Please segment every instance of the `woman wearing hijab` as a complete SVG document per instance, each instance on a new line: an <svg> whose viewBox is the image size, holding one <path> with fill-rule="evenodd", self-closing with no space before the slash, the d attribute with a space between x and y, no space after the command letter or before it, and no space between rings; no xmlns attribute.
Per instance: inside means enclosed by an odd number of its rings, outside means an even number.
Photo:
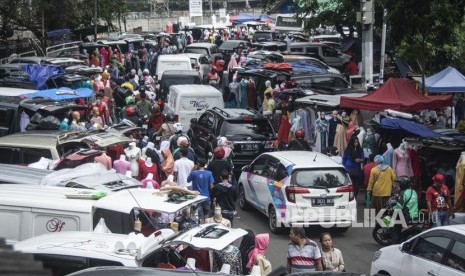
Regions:
<svg viewBox="0 0 465 276"><path fill-rule="evenodd" d="M174 159L170 150L168 149L170 148L163 148L165 149L161 150L163 159L162 166L162 172L165 173L161 175L162 179L161 181L166 180L168 176L173 174L174 166Z"/></svg>
<svg viewBox="0 0 465 276"><path fill-rule="evenodd" d="M362 173L361 165L365 159L363 150L360 145L358 138L354 136L350 141L344 154L342 159L343 159L342 163L348 172L352 181L352 184L355 190L354 193L355 197L357 196L360 186L361 188L363 178Z"/></svg>
<svg viewBox="0 0 465 276"><path fill-rule="evenodd" d="M255 246L253 250L248 255L249 259L247 265L247 269L252 269L254 265L260 265L261 275L268 275L272 270L270 262L264 256L269 244L270 240L268 232L263 234L259 234L255 236Z"/></svg>
<svg viewBox="0 0 465 276"><path fill-rule="evenodd" d="M255 235L253 231L249 229L247 229L247 234L243 237L239 247L240 253L241 251L242 265L242 275L246 275L250 273L250 271L247 267L247 266L249 259L249 253L254 249L255 245Z"/></svg>

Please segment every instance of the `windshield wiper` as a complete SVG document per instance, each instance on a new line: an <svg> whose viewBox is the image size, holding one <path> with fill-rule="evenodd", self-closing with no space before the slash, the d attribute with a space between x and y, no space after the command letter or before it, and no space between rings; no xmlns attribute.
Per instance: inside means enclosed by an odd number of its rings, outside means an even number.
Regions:
<svg viewBox="0 0 465 276"><path fill-rule="evenodd" d="M327 187L323 186L316 185L312 185L312 186L307 187L310 188L325 189L329 194L330 192L330 191Z"/></svg>

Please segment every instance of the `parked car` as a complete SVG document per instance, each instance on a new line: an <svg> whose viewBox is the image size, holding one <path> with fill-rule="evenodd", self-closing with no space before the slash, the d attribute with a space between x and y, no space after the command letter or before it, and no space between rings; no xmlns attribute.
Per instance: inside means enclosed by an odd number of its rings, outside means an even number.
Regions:
<svg viewBox="0 0 465 276"><path fill-rule="evenodd" d="M275 32L273 31L255 31L252 37L252 42L268 42L275 41L277 38L277 36Z"/></svg>
<svg viewBox="0 0 465 276"><path fill-rule="evenodd" d="M256 49L257 50L267 51L282 52L284 53L287 49L287 44L286 42L278 41L259 41L261 42L256 42L252 43L252 48Z"/></svg>
<svg viewBox="0 0 465 276"><path fill-rule="evenodd" d="M338 94L361 93L362 91L358 90L351 85L343 76L336 74L331 73L327 74L296 74L291 77L291 80L297 83L299 87L306 89L311 89L311 90L320 94L330 94L334 95Z"/></svg>
<svg viewBox="0 0 465 276"><path fill-rule="evenodd" d="M324 154L306 151L281 151L261 154L250 164L243 167L238 183L238 194L240 208L246 210L250 205L268 217L270 230L274 233L280 233L285 227L294 226L307 226L316 225L337 227L341 231L345 231L352 225L352 216L356 209L356 202L350 177L342 165L337 163Z"/></svg>
<svg viewBox="0 0 465 276"><path fill-rule="evenodd" d="M177 251L180 245L197 250L198 254L207 254L211 251L224 249L234 242L247 234L246 230L229 228L219 224L211 224L204 224L175 233L170 229L162 229L157 231L149 237L125 235L108 233L82 232L65 232L42 235L15 244L15 250L27 253L33 254L35 259L43 262L45 268L51 269L55 276L67 275L67 274L91 267L102 266L146 267L155 268L160 264L168 262L176 267L186 267L185 253ZM204 270L211 271L213 264L201 268ZM53 244L57 246L48 246Z"/></svg>
<svg viewBox="0 0 465 276"><path fill-rule="evenodd" d="M216 146L216 138L220 136L224 136L235 145L233 149L234 154L233 163L236 168L241 168L242 165L248 164L260 153L273 150L274 148L275 133L272 126L268 120L253 109L225 109L214 107L205 112L197 119L195 118L191 120L190 128L187 133L190 138L191 146L194 150L198 158L208 159L208 155Z"/></svg>
<svg viewBox="0 0 465 276"><path fill-rule="evenodd" d="M187 53L185 54L177 54L180 55L187 55L190 59L191 57L191 62L192 68L194 68L199 72L200 72L202 80L204 78L205 78L210 71L211 65L210 61L208 56L204 54Z"/></svg>
<svg viewBox="0 0 465 276"><path fill-rule="evenodd" d="M215 61L215 57L220 56L222 55L217 45L212 43L193 43L186 46L183 53L194 53L207 55L213 63Z"/></svg>
<svg viewBox="0 0 465 276"><path fill-rule="evenodd" d="M326 69L329 73L340 74L340 70L337 69L329 66L327 64L320 60L314 57L305 56L301 55L283 55L283 62L292 64L293 63L297 62L301 62L317 66Z"/></svg>
<svg viewBox="0 0 465 276"><path fill-rule="evenodd" d="M415 275L425 275L446 276L465 275L465 224L453 225L433 228L421 233L405 242L400 244L385 247L375 252L371 267L370 275L396 275L400 276Z"/></svg>
<svg viewBox="0 0 465 276"><path fill-rule="evenodd" d="M228 40L226 41L225 41L220 45L219 50L224 54L230 54L235 53L240 54L241 51L250 48L251 45L249 41L243 40Z"/></svg>
<svg viewBox="0 0 465 276"><path fill-rule="evenodd" d="M160 82L160 97L165 100L167 99L170 87L173 85L194 84L201 84L203 79L198 71L190 70L168 70L163 72L162 79Z"/></svg>
<svg viewBox="0 0 465 276"><path fill-rule="evenodd" d="M345 71L351 57L348 55L342 53L336 49L322 43L304 42L293 42L287 46L287 53L289 54L310 56L321 60L329 66L334 67L342 71Z"/></svg>

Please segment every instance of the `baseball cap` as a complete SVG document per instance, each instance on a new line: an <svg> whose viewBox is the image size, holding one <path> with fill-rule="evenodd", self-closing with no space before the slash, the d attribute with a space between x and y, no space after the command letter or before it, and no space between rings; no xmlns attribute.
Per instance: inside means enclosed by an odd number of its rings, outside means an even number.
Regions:
<svg viewBox="0 0 465 276"><path fill-rule="evenodd" d="M434 175L432 179L435 182L444 182L444 175L443 175L439 173L438 173Z"/></svg>

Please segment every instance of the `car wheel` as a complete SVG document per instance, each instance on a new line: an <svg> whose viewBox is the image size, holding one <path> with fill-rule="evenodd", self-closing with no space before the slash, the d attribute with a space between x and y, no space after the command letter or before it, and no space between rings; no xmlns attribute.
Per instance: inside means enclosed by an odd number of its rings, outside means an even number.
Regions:
<svg viewBox="0 0 465 276"><path fill-rule="evenodd" d="M248 210L250 206L249 205L246 199L245 194L245 190L242 184L239 184L238 193L239 201L239 205L242 210Z"/></svg>
<svg viewBox="0 0 465 276"><path fill-rule="evenodd" d="M280 224L278 224L278 221L276 212L274 208L275 207L270 207L268 215L269 219L269 223L270 231L273 233L277 234L281 233L283 229L282 228Z"/></svg>
<svg viewBox="0 0 465 276"><path fill-rule="evenodd" d="M383 246L387 246L391 244L391 240L389 230L391 229L383 227L382 227L378 224L376 224L376 225L372 232L373 239L380 245Z"/></svg>

